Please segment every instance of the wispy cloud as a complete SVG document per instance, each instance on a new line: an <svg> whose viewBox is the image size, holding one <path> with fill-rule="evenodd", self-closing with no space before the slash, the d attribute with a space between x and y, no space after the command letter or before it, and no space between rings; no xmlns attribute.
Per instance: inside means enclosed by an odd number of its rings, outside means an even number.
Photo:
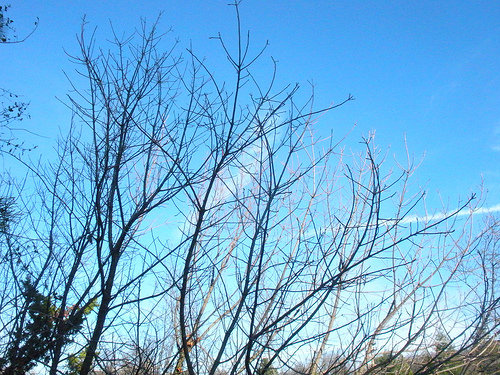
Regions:
<svg viewBox="0 0 500 375"><path fill-rule="evenodd" d="M425 222L442 220L451 214L450 212L446 213L437 213L430 215L412 215L405 218L401 221L402 223ZM473 210L465 208L456 214L456 216L465 216L474 215L489 214L497 212L500 212L500 204L489 207L481 207Z"/></svg>

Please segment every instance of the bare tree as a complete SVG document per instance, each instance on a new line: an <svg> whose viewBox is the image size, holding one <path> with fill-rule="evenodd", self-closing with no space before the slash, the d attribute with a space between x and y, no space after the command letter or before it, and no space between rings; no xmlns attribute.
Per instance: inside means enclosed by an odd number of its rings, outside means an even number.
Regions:
<svg viewBox="0 0 500 375"><path fill-rule="evenodd" d="M321 137L314 128L321 115L353 99L350 95L339 104L315 110L313 94L304 104L297 104L298 85L275 89L275 66L268 84L259 83L252 72L266 48L254 51L249 35L242 35L237 1L237 50L231 51L221 36L215 37L228 60L232 75L222 80L190 49L184 55L176 53L176 43L167 49L155 23L151 29L144 23L131 37L121 38L115 34L111 48L98 48L93 32L89 40L84 26L79 38L80 55L72 58L80 66L69 105L76 115L67 136L59 142L59 159L53 164L29 166L35 182L33 195L23 200L27 236L36 248L13 257L12 265L2 264L2 272L21 281L30 276L46 296L56 296L50 350L44 364L53 375L61 373L70 358L72 370L83 374L96 373L177 374L266 373L297 369L296 363L307 363L301 371L311 373L374 374L389 365L411 357L413 373L429 373L463 353L472 353L484 329L483 318L492 314L498 303L485 281L492 269L478 275L477 259L479 238L471 216L461 216L464 210L474 211L473 198L438 213L425 211L424 192L413 188L409 180L416 169L412 160L388 168L371 135L363 139L361 150L348 151L329 135ZM430 337L442 326L455 347L453 353L429 353ZM10 312L19 302L3 301L2 319L16 316ZM68 321L84 322L70 342L67 333ZM6 320L1 329L9 332L14 323ZM19 295L19 287L9 287ZM492 332L496 324L488 320Z"/></svg>

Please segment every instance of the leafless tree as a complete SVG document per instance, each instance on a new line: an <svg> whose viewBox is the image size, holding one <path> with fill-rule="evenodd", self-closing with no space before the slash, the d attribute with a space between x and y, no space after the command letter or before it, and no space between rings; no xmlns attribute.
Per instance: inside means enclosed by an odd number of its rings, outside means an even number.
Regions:
<svg viewBox="0 0 500 375"><path fill-rule="evenodd" d="M321 115L353 99L350 95L339 104L315 110L313 97L298 105L299 85L275 89L275 67L266 85L251 73L266 49L254 51L249 35L241 35L239 4L235 2L238 44L233 52L220 35L215 38L228 60L232 75L222 79L190 49L182 55L165 46L165 36L144 24L130 37L120 38L115 33L111 48L98 48L95 34L83 28L79 38L80 55L72 57L80 68L69 104L75 118L67 136L59 142L59 159L51 164L27 165L34 177L33 194L20 200L26 208L25 220L33 249L10 258L25 268L2 263L2 272L20 281L30 276L46 296L57 296L50 359L44 364L53 375L63 372L68 358L82 358L75 368L81 373L191 374L252 373L298 368L295 363L307 363L303 370L312 375L323 373L370 374L401 358L423 359L437 330L443 327L457 350L446 356L434 354L414 368L414 373L428 373L460 353L471 353L484 329L483 318L494 313L498 303L488 282L492 269L477 267L477 258L486 261L478 244L488 229L479 232L473 220L473 197L441 212L426 212L424 193L410 184L416 166L409 155L405 164L386 162L371 135L362 140L362 149L348 150L330 135L321 136L314 128ZM85 325L68 343L67 324L85 315ZM1 319L15 316L8 310L18 302L2 302ZM329 361L324 353L335 353L336 361ZM1 328L8 331L13 325L7 320ZM386 352L384 361L374 359Z"/></svg>

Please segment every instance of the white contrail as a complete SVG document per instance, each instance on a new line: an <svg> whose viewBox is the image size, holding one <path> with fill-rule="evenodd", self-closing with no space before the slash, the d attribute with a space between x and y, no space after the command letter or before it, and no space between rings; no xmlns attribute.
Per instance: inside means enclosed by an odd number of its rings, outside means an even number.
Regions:
<svg viewBox="0 0 500 375"><path fill-rule="evenodd" d="M401 222L402 223L424 222L440 220L445 218L451 214L449 213L436 213L436 214L420 216L418 215L412 215L404 218ZM459 212L454 216L465 216L483 214L492 214L490 213L500 212L500 204L489 207L482 207L472 210L465 208Z"/></svg>

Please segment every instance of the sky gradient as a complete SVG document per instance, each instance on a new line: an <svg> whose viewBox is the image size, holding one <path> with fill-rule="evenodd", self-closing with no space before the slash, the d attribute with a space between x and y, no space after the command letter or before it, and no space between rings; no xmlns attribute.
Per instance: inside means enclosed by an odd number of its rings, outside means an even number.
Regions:
<svg viewBox="0 0 500 375"><path fill-rule="evenodd" d="M360 137L376 130L376 142L390 160L405 158L404 139L416 161L423 159L414 181L429 191L435 205L440 198L452 207L478 189L483 179L488 196L484 206L500 208L500 169L498 165L500 154L500 1L459 1L449 2L423 1L326 1L244 0L240 9L243 30L250 30L253 52L270 42L258 67L257 74L267 81L272 73L271 55L278 63L277 87L299 82L304 99L310 94L310 82L314 82L317 108L340 102L351 94L357 99L321 118L316 130L321 134L333 133L339 140L356 125L344 143L345 148L359 148ZM162 12L160 28L173 31L166 36L166 47L177 37L180 52L191 45L195 53L222 76L231 72L218 42L208 38L221 33L230 47L234 46L236 26L234 7L228 6L228 0L142 1L13 1L9 14L20 37L29 33L38 16L40 26L25 43L0 46L0 78L1 86L23 96L23 100L30 102L30 118L22 125L40 136L21 133L28 143L38 144L46 156L55 145L55 135L68 129L71 113L63 104L71 87L63 71L72 78L77 78L68 54L78 54L77 37L85 14L89 31L97 26L98 45L105 46L104 39L110 37L110 20L118 34L129 33L140 24L141 17L152 23Z"/></svg>

